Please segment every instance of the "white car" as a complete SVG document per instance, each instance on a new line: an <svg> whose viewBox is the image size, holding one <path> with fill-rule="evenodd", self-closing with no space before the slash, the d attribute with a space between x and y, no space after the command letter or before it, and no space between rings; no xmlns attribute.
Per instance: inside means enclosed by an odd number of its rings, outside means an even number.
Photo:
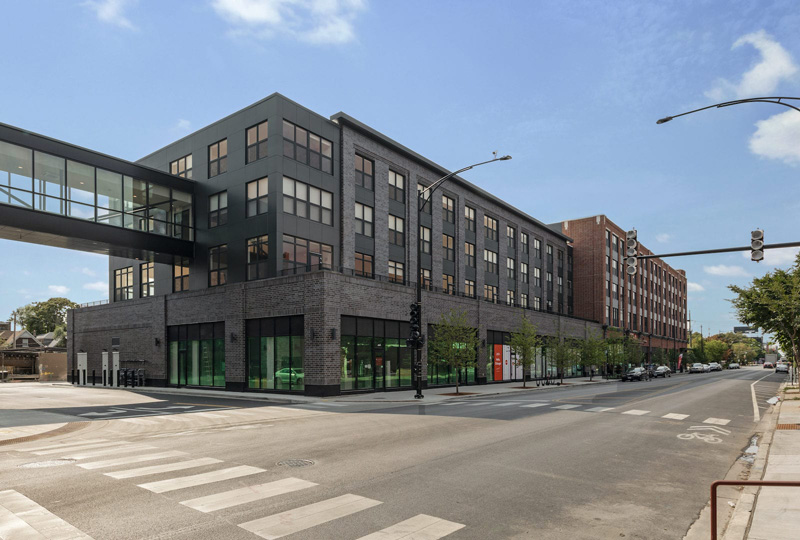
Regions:
<svg viewBox="0 0 800 540"><path fill-rule="evenodd" d="M728 369L740 369L740 364L738 363L731 363L728 365Z"/></svg>
<svg viewBox="0 0 800 540"><path fill-rule="evenodd" d="M722 368L720 364L715 362L711 362L709 365L710 371L722 371Z"/></svg>
<svg viewBox="0 0 800 540"><path fill-rule="evenodd" d="M777 362L776 366L775 367L775 371L776 373L781 372L788 373L789 371L789 364L786 362Z"/></svg>
<svg viewBox="0 0 800 540"><path fill-rule="evenodd" d="M711 368L709 364L702 364L704 374L705 373L707 373L711 371Z"/></svg>

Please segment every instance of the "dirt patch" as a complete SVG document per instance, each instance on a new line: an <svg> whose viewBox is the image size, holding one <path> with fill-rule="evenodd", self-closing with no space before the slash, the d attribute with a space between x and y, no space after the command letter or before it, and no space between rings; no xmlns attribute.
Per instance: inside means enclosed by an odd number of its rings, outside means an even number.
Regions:
<svg viewBox="0 0 800 540"><path fill-rule="evenodd" d="M439 394L437 395L448 396L458 396L471 395L475 395L479 393L473 392L460 392L458 393L445 393Z"/></svg>

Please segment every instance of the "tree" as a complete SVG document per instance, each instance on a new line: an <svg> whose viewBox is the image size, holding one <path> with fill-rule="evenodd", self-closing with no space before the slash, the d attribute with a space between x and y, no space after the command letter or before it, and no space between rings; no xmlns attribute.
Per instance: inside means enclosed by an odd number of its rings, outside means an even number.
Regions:
<svg viewBox="0 0 800 540"><path fill-rule="evenodd" d="M536 351L541 345L541 339L537 332L535 325L528 320L523 313L516 331L511 333L510 340L510 346L515 355L514 365L523 368L523 388L526 387L526 375L531 365L535 364L536 358Z"/></svg>
<svg viewBox="0 0 800 540"><path fill-rule="evenodd" d="M722 363L729 348L727 344L721 341L715 340L708 340L705 345L705 355L709 362L713 362Z"/></svg>
<svg viewBox="0 0 800 540"><path fill-rule="evenodd" d="M447 366L456 373L456 394L459 393L458 373L462 370L476 365L479 342L476 329L469 326L466 311L452 309L447 313L442 315L438 323L434 325L433 335L429 340L429 354L428 359Z"/></svg>
<svg viewBox="0 0 800 540"><path fill-rule="evenodd" d="M66 326L66 315L68 309L78 308L78 304L65 298L56 297L43 302L36 302L22 307L17 310L18 314L18 319L22 326L34 336L54 331L59 326Z"/></svg>
<svg viewBox="0 0 800 540"><path fill-rule="evenodd" d="M584 370L588 369L590 374L590 382L593 378L594 372L594 367L602 364L606 359L605 348L606 346L605 341L596 334L589 334L586 339L580 342L579 347L579 361Z"/></svg>
<svg viewBox="0 0 800 540"><path fill-rule="evenodd" d="M749 287L728 286L738 296L730 301L736 310L739 320L748 325L761 328L766 332L775 334L779 341L786 344L785 352L793 358L793 369L797 370L797 364L800 359L800 253L789 270L777 269L759 278L754 279Z"/></svg>
<svg viewBox="0 0 800 540"><path fill-rule="evenodd" d="M637 339L628 337L629 338L623 338L622 345L622 357L627 369L628 366L636 366L642 364L642 348L641 344Z"/></svg>
<svg viewBox="0 0 800 540"><path fill-rule="evenodd" d="M53 333L54 333L53 339L52 346L56 347L60 346L62 347L66 347L67 339L67 333L65 325L60 325L54 329Z"/></svg>
<svg viewBox="0 0 800 540"><path fill-rule="evenodd" d="M551 340L550 347L550 355L556 367L561 383L563 383L564 372L566 368L574 363L575 355L575 349L571 343L563 338L560 332Z"/></svg>

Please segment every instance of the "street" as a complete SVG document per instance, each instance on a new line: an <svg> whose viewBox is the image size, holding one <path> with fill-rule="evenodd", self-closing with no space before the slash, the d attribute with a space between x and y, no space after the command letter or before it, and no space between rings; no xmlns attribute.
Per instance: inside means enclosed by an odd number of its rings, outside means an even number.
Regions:
<svg viewBox="0 0 800 540"><path fill-rule="evenodd" d="M0 446L0 538L31 525L18 516L37 511L53 527L95 538L292 538L317 539L404 538L413 531L421 531L412 538L681 539L708 501L708 487L714 480L723 479L749 442L785 375L758 367L645 381L557 387L495 396L458 398L434 403L389 403L328 400L289 405L202 396L173 396L112 390L41 386L34 396L16 395L14 410L4 409L0 427L38 423L82 423L67 434ZM0 385L0 399L15 387ZM71 393L80 393L78 406L72 405Z"/></svg>

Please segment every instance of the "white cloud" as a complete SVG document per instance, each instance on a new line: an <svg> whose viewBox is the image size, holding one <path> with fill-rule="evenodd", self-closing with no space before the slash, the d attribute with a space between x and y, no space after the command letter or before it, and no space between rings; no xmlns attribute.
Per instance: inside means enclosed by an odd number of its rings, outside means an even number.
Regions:
<svg viewBox="0 0 800 540"><path fill-rule="evenodd" d="M793 248L769 249L764 250L764 258L762 262L771 266L784 266L793 264L795 262L797 255L800 251L800 248ZM746 251L742 253L743 258L750 260L751 255L749 251Z"/></svg>
<svg viewBox="0 0 800 540"><path fill-rule="evenodd" d="M80 268L80 272L85 275L92 277L94 277L97 275L95 271L87 267Z"/></svg>
<svg viewBox="0 0 800 540"><path fill-rule="evenodd" d="M179 119L176 124L174 129L177 131L184 132L188 132L191 128L191 123L189 120L183 119Z"/></svg>
<svg viewBox="0 0 800 540"><path fill-rule="evenodd" d="M666 243L670 241L672 237L672 235L667 233L656 234L656 240L660 243Z"/></svg>
<svg viewBox="0 0 800 540"><path fill-rule="evenodd" d="M231 23L234 35L250 35L264 39L270 39L278 34L291 36L299 40L314 44L339 44L351 42L356 39L354 25L357 15L366 8L366 0L212 0L212 6L219 16Z"/></svg>
<svg viewBox="0 0 800 540"><path fill-rule="evenodd" d="M722 265L708 266L703 266L705 272L711 275L733 277L749 277L750 275L743 267L734 265Z"/></svg>
<svg viewBox="0 0 800 540"><path fill-rule="evenodd" d="M107 282L97 281L98 282L87 283L83 285L84 289L102 292L108 292L108 286Z"/></svg>
<svg viewBox="0 0 800 540"><path fill-rule="evenodd" d="M797 143L800 138L800 114L792 109L756 123L757 131L750 137L749 148L754 154L771 159L779 159L790 165L800 165L800 147Z"/></svg>
<svg viewBox="0 0 800 540"><path fill-rule="evenodd" d="M761 58L751 69L743 74L741 80L737 83L732 83L725 79L718 79L715 87L704 94L708 97L720 102L731 97L736 98L756 97L769 94L775 90L781 81L791 78L799 71L791 56L777 41L763 30L742 36L733 44L732 49L736 49L746 44L751 45L759 51Z"/></svg>
<svg viewBox="0 0 800 540"><path fill-rule="evenodd" d="M124 14L125 8L136 0L87 0L82 5L94 11L100 21L118 26L124 28L135 30L136 28Z"/></svg>
<svg viewBox="0 0 800 540"><path fill-rule="evenodd" d="M705 290L705 289L701 284L692 282L687 282L687 290L690 292L700 292Z"/></svg>
<svg viewBox="0 0 800 540"><path fill-rule="evenodd" d="M62 285L50 285L49 284L48 289L51 293L60 294L66 294L71 290L67 287Z"/></svg>

